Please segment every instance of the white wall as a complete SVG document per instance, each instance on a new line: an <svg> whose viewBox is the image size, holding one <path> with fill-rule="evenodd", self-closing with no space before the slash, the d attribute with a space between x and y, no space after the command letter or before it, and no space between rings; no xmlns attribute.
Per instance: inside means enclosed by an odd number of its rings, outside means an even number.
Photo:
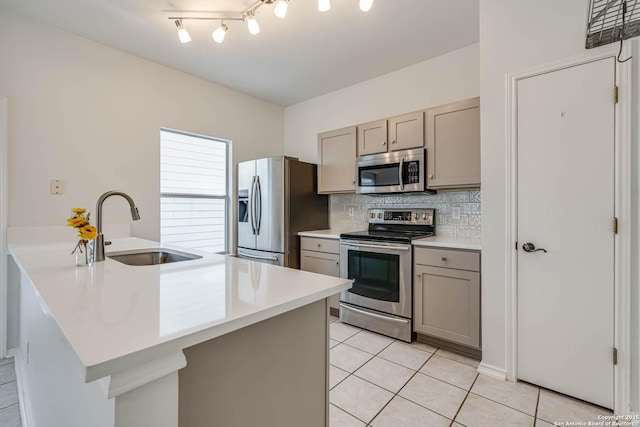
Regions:
<svg viewBox="0 0 640 427"><path fill-rule="evenodd" d="M640 275L639 271L640 263L640 225L637 219L640 218L639 212L640 176L638 165L640 165L640 150L638 146L640 139L640 39L633 39L633 67L634 71L632 81L634 97L632 105L632 115L634 123L632 125L632 161L634 166L632 170L632 192L634 196L632 202L632 218L636 218L635 222L631 224L632 230L632 248L631 255L632 271L631 275L632 285L631 299L632 315L631 319L632 329L631 378L636 380L632 386L631 401L634 412L640 412L640 283Z"/></svg>
<svg viewBox="0 0 640 427"><path fill-rule="evenodd" d="M505 183L507 163L506 154L506 110L505 101L506 75L522 72L527 70L595 52L584 50L588 0L509 0L480 0L480 51L482 155L482 240L483 248L482 267L483 305L482 309L483 345L483 363L506 370L506 300L505 260L507 247L505 243L506 206L506 190ZM636 127L638 114L636 109L633 115L636 119ZM635 160L633 167L638 168Z"/></svg>
<svg viewBox="0 0 640 427"><path fill-rule="evenodd" d="M280 155L283 151L283 111L281 107L53 28L44 26L0 8L0 94L9 97L9 226L64 224L72 206L83 206L93 211L99 194L117 188L130 194L139 208L142 220L132 224L132 235L159 241L159 131L161 126L233 140L234 162L265 156ZM104 222L130 222L125 200L110 199L105 205ZM49 179L65 180L65 195L49 196Z"/></svg>
<svg viewBox="0 0 640 427"><path fill-rule="evenodd" d="M325 131L410 112L459 100L479 96L479 64L478 45L474 44L458 50L376 78L318 97L285 108L285 154L297 157L304 161L317 162L317 133Z"/></svg>

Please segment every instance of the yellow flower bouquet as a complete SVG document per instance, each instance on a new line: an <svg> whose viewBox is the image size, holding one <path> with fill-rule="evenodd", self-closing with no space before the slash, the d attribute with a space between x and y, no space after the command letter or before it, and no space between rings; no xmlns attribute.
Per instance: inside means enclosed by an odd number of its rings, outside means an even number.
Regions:
<svg viewBox="0 0 640 427"><path fill-rule="evenodd" d="M86 213L86 208L72 208L73 216L67 219L67 225L76 229L78 233L79 240L75 248L71 253L76 255L76 266L90 265L92 261L89 252L88 243L97 237L97 231L95 227L90 224L90 213Z"/></svg>

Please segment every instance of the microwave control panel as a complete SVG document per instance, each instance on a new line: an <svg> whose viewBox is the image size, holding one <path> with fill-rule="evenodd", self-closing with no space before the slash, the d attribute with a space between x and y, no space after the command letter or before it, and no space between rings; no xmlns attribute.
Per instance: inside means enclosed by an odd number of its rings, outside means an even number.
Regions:
<svg viewBox="0 0 640 427"><path fill-rule="evenodd" d="M404 184L413 184L420 183L420 165L419 161L409 161L404 163L403 180Z"/></svg>

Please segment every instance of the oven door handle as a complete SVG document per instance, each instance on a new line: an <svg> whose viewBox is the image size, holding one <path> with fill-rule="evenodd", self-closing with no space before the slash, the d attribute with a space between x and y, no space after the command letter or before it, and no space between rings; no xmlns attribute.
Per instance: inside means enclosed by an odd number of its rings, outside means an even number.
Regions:
<svg viewBox="0 0 640 427"><path fill-rule="evenodd" d="M378 318L389 321L393 321L399 323L406 324L410 322L409 320L398 319L391 317L381 315L367 311L362 310L355 308L351 306L345 306L344 304L340 304L340 307L362 314L373 317Z"/></svg>
<svg viewBox="0 0 640 427"><path fill-rule="evenodd" d="M388 246L383 246L364 244L341 243L341 245L348 247L361 248L381 249L384 250L403 251L407 251L407 252L411 250L411 247Z"/></svg>
<svg viewBox="0 0 640 427"><path fill-rule="evenodd" d="M399 168L399 178L400 190L404 190L403 176L403 172L404 158L401 158Z"/></svg>

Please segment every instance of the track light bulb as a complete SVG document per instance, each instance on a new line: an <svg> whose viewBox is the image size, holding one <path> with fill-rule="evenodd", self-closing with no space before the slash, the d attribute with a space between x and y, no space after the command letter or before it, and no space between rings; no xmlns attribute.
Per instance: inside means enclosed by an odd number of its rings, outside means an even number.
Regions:
<svg viewBox="0 0 640 427"><path fill-rule="evenodd" d="M182 20L176 20L175 23L177 28L179 39L181 43L187 43L191 41L191 37L186 29L183 25Z"/></svg>
<svg viewBox="0 0 640 427"><path fill-rule="evenodd" d="M324 12L329 11L331 7L330 2L330 0L318 0L318 9L320 12Z"/></svg>
<svg viewBox="0 0 640 427"><path fill-rule="evenodd" d="M274 9L274 14L279 18L284 19L286 16L288 8L288 1L290 0L278 0L278 1Z"/></svg>
<svg viewBox="0 0 640 427"><path fill-rule="evenodd" d="M255 35L259 33L260 32L260 28L258 23L253 13L252 13L247 16L247 20L248 30L251 35Z"/></svg>
<svg viewBox="0 0 640 427"><path fill-rule="evenodd" d="M374 0L360 0L359 5L360 9L364 12L368 12L371 8L373 4Z"/></svg>
<svg viewBox="0 0 640 427"><path fill-rule="evenodd" d="M222 43L224 41L228 28L228 26L222 22L220 26L212 33L212 37L214 41L218 43Z"/></svg>

